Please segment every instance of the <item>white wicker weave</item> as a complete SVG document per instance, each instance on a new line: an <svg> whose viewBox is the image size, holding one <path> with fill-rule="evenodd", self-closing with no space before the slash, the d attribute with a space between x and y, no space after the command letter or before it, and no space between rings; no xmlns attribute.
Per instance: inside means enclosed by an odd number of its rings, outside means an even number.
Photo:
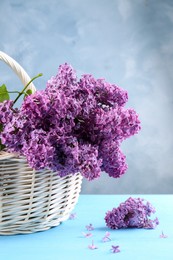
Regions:
<svg viewBox="0 0 173 260"><path fill-rule="evenodd" d="M11 69L15 72L22 82L25 87L31 79L30 78L24 69L13 59L5 53L1 51L0 52L0 60L4 61ZM28 87L27 89L32 89L33 92L37 91L36 90L36 89L33 83L31 83Z"/></svg>
<svg viewBox="0 0 173 260"><path fill-rule="evenodd" d="M56 173L49 170L45 170L35 171L29 167L25 158L17 156L16 154L1 152L0 155L0 235L7 235L29 233L46 230L54 226L56 226L68 218L76 203L77 203L81 187L82 178L80 173L78 173L61 178ZM0 59L9 65L16 73L25 86L30 80L30 78L20 65L10 57L4 53L0 51ZM28 86L34 91L36 90L33 84Z"/></svg>

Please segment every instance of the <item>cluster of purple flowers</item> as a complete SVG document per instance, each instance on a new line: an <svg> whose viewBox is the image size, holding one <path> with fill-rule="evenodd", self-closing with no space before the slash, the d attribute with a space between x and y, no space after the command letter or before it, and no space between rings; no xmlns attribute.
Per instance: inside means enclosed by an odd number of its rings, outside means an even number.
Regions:
<svg viewBox="0 0 173 260"><path fill-rule="evenodd" d="M12 119L13 117L13 113L14 111L17 112L17 110L13 110L11 109L13 102L13 101L6 100L2 103L0 103L0 125L4 126L8 124Z"/></svg>
<svg viewBox="0 0 173 260"><path fill-rule="evenodd" d="M158 219L156 218L153 220L149 219L149 218L152 213L156 213L154 208L149 202L144 200L145 199L137 198L132 198L130 197L124 202L120 204L118 208L113 208L112 211L108 211L106 214L105 218L106 224L109 228L113 229L128 228L134 228L132 227L139 228L145 228L152 229L156 227L159 223Z"/></svg>
<svg viewBox="0 0 173 260"><path fill-rule="evenodd" d="M95 79L90 75L83 75L80 80L77 80L76 74L73 68L67 64L59 66L58 74L50 79L47 83L45 90L39 91L25 98L20 110L12 109L13 101L6 101L0 104L0 122L3 126L0 136L1 142L5 145L7 150L11 152L16 152L26 157L30 166L35 169L39 169L48 168L58 172L59 176L64 176L79 172L90 181L100 176L101 171L105 171L111 176L116 178L124 174L127 168L125 157L120 149L120 145L123 140L137 133L140 129L140 122L136 113L133 109L125 109L124 106L128 99L127 92L113 84L108 83L103 79Z"/></svg>

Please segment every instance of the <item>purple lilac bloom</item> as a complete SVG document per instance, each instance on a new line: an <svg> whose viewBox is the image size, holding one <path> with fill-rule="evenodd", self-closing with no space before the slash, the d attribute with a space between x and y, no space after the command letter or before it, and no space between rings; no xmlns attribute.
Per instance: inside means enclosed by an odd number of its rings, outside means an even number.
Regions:
<svg viewBox="0 0 173 260"><path fill-rule="evenodd" d="M12 119L15 112L17 113L17 109L13 110L15 109L12 110L13 101L9 100L5 100L4 102L0 103L0 124L5 125L9 123Z"/></svg>
<svg viewBox="0 0 173 260"><path fill-rule="evenodd" d="M127 92L115 85L107 82L103 79L96 79L91 75L84 75L78 80L74 69L69 64L64 64L59 67L57 75L51 78L47 83L45 90L39 91L25 98L20 110L11 109L12 101L6 101L0 104L0 124L3 124L3 128L0 134L1 142L5 145L7 150L11 152L16 152L27 157L28 164L34 169L42 169L47 168L56 171L61 177L79 172L88 180L92 180L100 177L101 171L105 171L111 177L117 178L124 174L127 169L127 165L125 161L125 157L120 148L122 141L131 136L138 133L140 129L140 122L136 113L133 109L125 109L125 105L128 99Z"/></svg>
<svg viewBox="0 0 173 260"><path fill-rule="evenodd" d="M149 219L151 213L155 213L155 209L154 208L150 203L145 201L144 199L138 198L132 198L130 197L124 202L120 204L118 208L113 208L112 211L108 211L106 214L105 218L106 224L109 228L113 229L128 228L145 228L152 229L156 227L159 223L158 219L156 218L153 220Z"/></svg>
<svg viewBox="0 0 173 260"><path fill-rule="evenodd" d="M102 166L102 170L105 170L109 175L111 177L117 178L124 174L127 169L127 165L125 161L125 156L121 151L119 147L119 141L109 140L107 141L103 141L100 147L100 152L102 159L103 162L101 168Z"/></svg>

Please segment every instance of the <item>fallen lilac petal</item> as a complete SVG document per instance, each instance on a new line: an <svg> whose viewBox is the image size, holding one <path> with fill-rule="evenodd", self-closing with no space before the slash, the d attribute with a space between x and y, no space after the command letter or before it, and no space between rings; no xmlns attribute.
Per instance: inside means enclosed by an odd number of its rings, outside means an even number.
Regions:
<svg viewBox="0 0 173 260"><path fill-rule="evenodd" d="M103 237L102 240L103 242L107 242L112 240L108 237Z"/></svg>
<svg viewBox="0 0 173 260"><path fill-rule="evenodd" d="M72 220L76 218L76 213L71 213L69 217L70 220Z"/></svg>
<svg viewBox="0 0 173 260"><path fill-rule="evenodd" d="M98 249L98 247L94 245L94 241L93 240L91 245L88 245L88 248L92 250L97 249Z"/></svg>
<svg viewBox="0 0 173 260"><path fill-rule="evenodd" d="M93 236L92 233L83 233L85 232L82 233L84 237L89 237Z"/></svg>
<svg viewBox="0 0 173 260"><path fill-rule="evenodd" d="M162 233L159 237L162 238L167 238L168 236L163 233L163 230Z"/></svg>
<svg viewBox="0 0 173 260"><path fill-rule="evenodd" d="M107 242L111 240L110 235L109 231L108 233L107 231L105 235L102 239L103 242Z"/></svg>
<svg viewBox="0 0 173 260"><path fill-rule="evenodd" d="M95 230L94 229L94 228L92 224L88 224L90 225L86 225L86 229L89 231Z"/></svg>
<svg viewBox="0 0 173 260"><path fill-rule="evenodd" d="M113 252L111 253L116 253L120 252L119 246L116 246L112 245L111 251Z"/></svg>

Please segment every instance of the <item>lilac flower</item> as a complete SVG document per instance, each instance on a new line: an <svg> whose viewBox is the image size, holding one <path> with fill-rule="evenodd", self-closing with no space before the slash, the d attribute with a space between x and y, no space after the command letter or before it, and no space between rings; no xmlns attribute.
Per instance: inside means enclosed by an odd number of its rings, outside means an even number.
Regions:
<svg viewBox="0 0 173 260"><path fill-rule="evenodd" d="M157 228L156 227L159 223L159 221L157 217L153 220L149 219L148 219L145 224L144 228L151 229ZM149 214L148 216L150 216Z"/></svg>
<svg viewBox="0 0 173 260"><path fill-rule="evenodd" d="M52 79L48 80L46 89L48 92L49 93L55 93L56 96L56 91L57 87L65 92L66 95L71 95L76 87L77 79L75 70L71 66L66 63L64 64L59 66L58 74L55 76L54 76L50 78Z"/></svg>
<svg viewBox="0 0 173 260"><path fill-rule="evenodd" d="M132 198L130 197L124 202L120 204L118 208L113 208L112 211L108 211L106 214L105 218L106 224L109 228L114 229L133 227L140 228L147 228L151 229L156 227L159 223L158 219L156 217L154 220L148 219L151 214L151 213L155 213L155 209L153 207L149 202L145 202L144 199L138 198Z"/></svg>
<svg viewBox="0 0 173 260"><path fill-rule="evenodd" d="M87 238L92 236L92 233L82 233L84 237L86 237Z"/></svg>
<svg viewBox="0 0 173 260"><path fill-rule="evenodd" d="M110 235L110 233L108 232L106 232L104 237L102 239L103 242L107 242L111 240Z"/></svg>
<svg viewBox="0 0 173 260"><path fill-rule="evenodd" d="M79 165L79 171L82 172L84 177L89 180L92 180L96 178L100 177L101 172L101 168L100 167L102 163L102 159L98 159L98 152L97 148L90 145L81 145L78 151L79 151L79 157L78 155Z"/></svg>
<svg viewBox="0 0 173 260"><path fill-rule="evenodd" d="M127 165L125 161L125 156L121 151L119 147L119 143L117 141L111 140L107 140L109 141L102 141L100 152L103 161L102 166L102 170L105 170L109 175L111 177L117 178L124 174L127 169Z"/></svg>
<svg viewBox="0 0 173 260"><path fill-rule="evenodd" d="M119 253L120 251L119 246L114 246L113 244L111 249L112 253Z"/></svg>
<svg viewBox="0 0 173 260"><path fill-rule="evenodd" d="M97 249L99 248L95 245L94 246L94 242L93 240L91 245L88 245L88 248L92 250Z"/></svg>
<svg viewBox="0 0 173 260"><path fill-rule="evenodd" d="M88 224L90 225L86 225L86 229L89 231L95 230L94 229L94 228L92 224Z"/></svg>
<svg viewBox="0 0 173 260"><path fill-rule="evenodd" d="M163 230L161 234L159 237L162 238L167 238L168 236L163 233Z"/></svg>
<svg viewBox="0 0 173 260"><path fill-rule="evenodd" d="M12 119L13 116L16 111L17 114L17 108L16 110L12 110L13 101L7 100L1 103L0 104L0 124L5 125L9 123Z"/></svg>
<svg viewBox="0 0 173 260"><path fill-rule="evenodd" d="M69 217L70 220L74 220L76 217L76 213L71 213Z"/></svg>
<svg viewBox="0 0 173 260"><path fill-rule="evenodd" d="M107 82L103 79L96 79L91 75L84 75L78 80L74 69L69 64L64 64L59 67L57 75L51 78L47 83L45 90L39 91L25 98L21 107L19 110L11 109L12 105L12 101L6 101L0 104L0 125L4 124L0 135L1 143L6 146L6 149L11 152L15 152L25 156L30 166L34 169L38 170L47 168L57 172L57 174L61 177L78 172L88 180L92 180L100 177L101 171L105 171L110 177L118 178L127 171L127 166L124 155L120 149L121 142L127 138L139 132L140 128L140 122L136 113L133 109L125 109L125 105L128 99L127 92L115 85Z"/></svg>
<svg viewBox="0 0 173 260"><path fill-rule="evenodd" d="M80 81L80 86L84 87L90 90L96 97L97 102L101 105L110 106L108 107L113 107L117 104L120 106L122 106L127 102L128 98L128 96L127 91L124 90L113 84L111 84L105 81L105 79L97 79L99 80L94 79L92 75L83 75Z"/></svg>

